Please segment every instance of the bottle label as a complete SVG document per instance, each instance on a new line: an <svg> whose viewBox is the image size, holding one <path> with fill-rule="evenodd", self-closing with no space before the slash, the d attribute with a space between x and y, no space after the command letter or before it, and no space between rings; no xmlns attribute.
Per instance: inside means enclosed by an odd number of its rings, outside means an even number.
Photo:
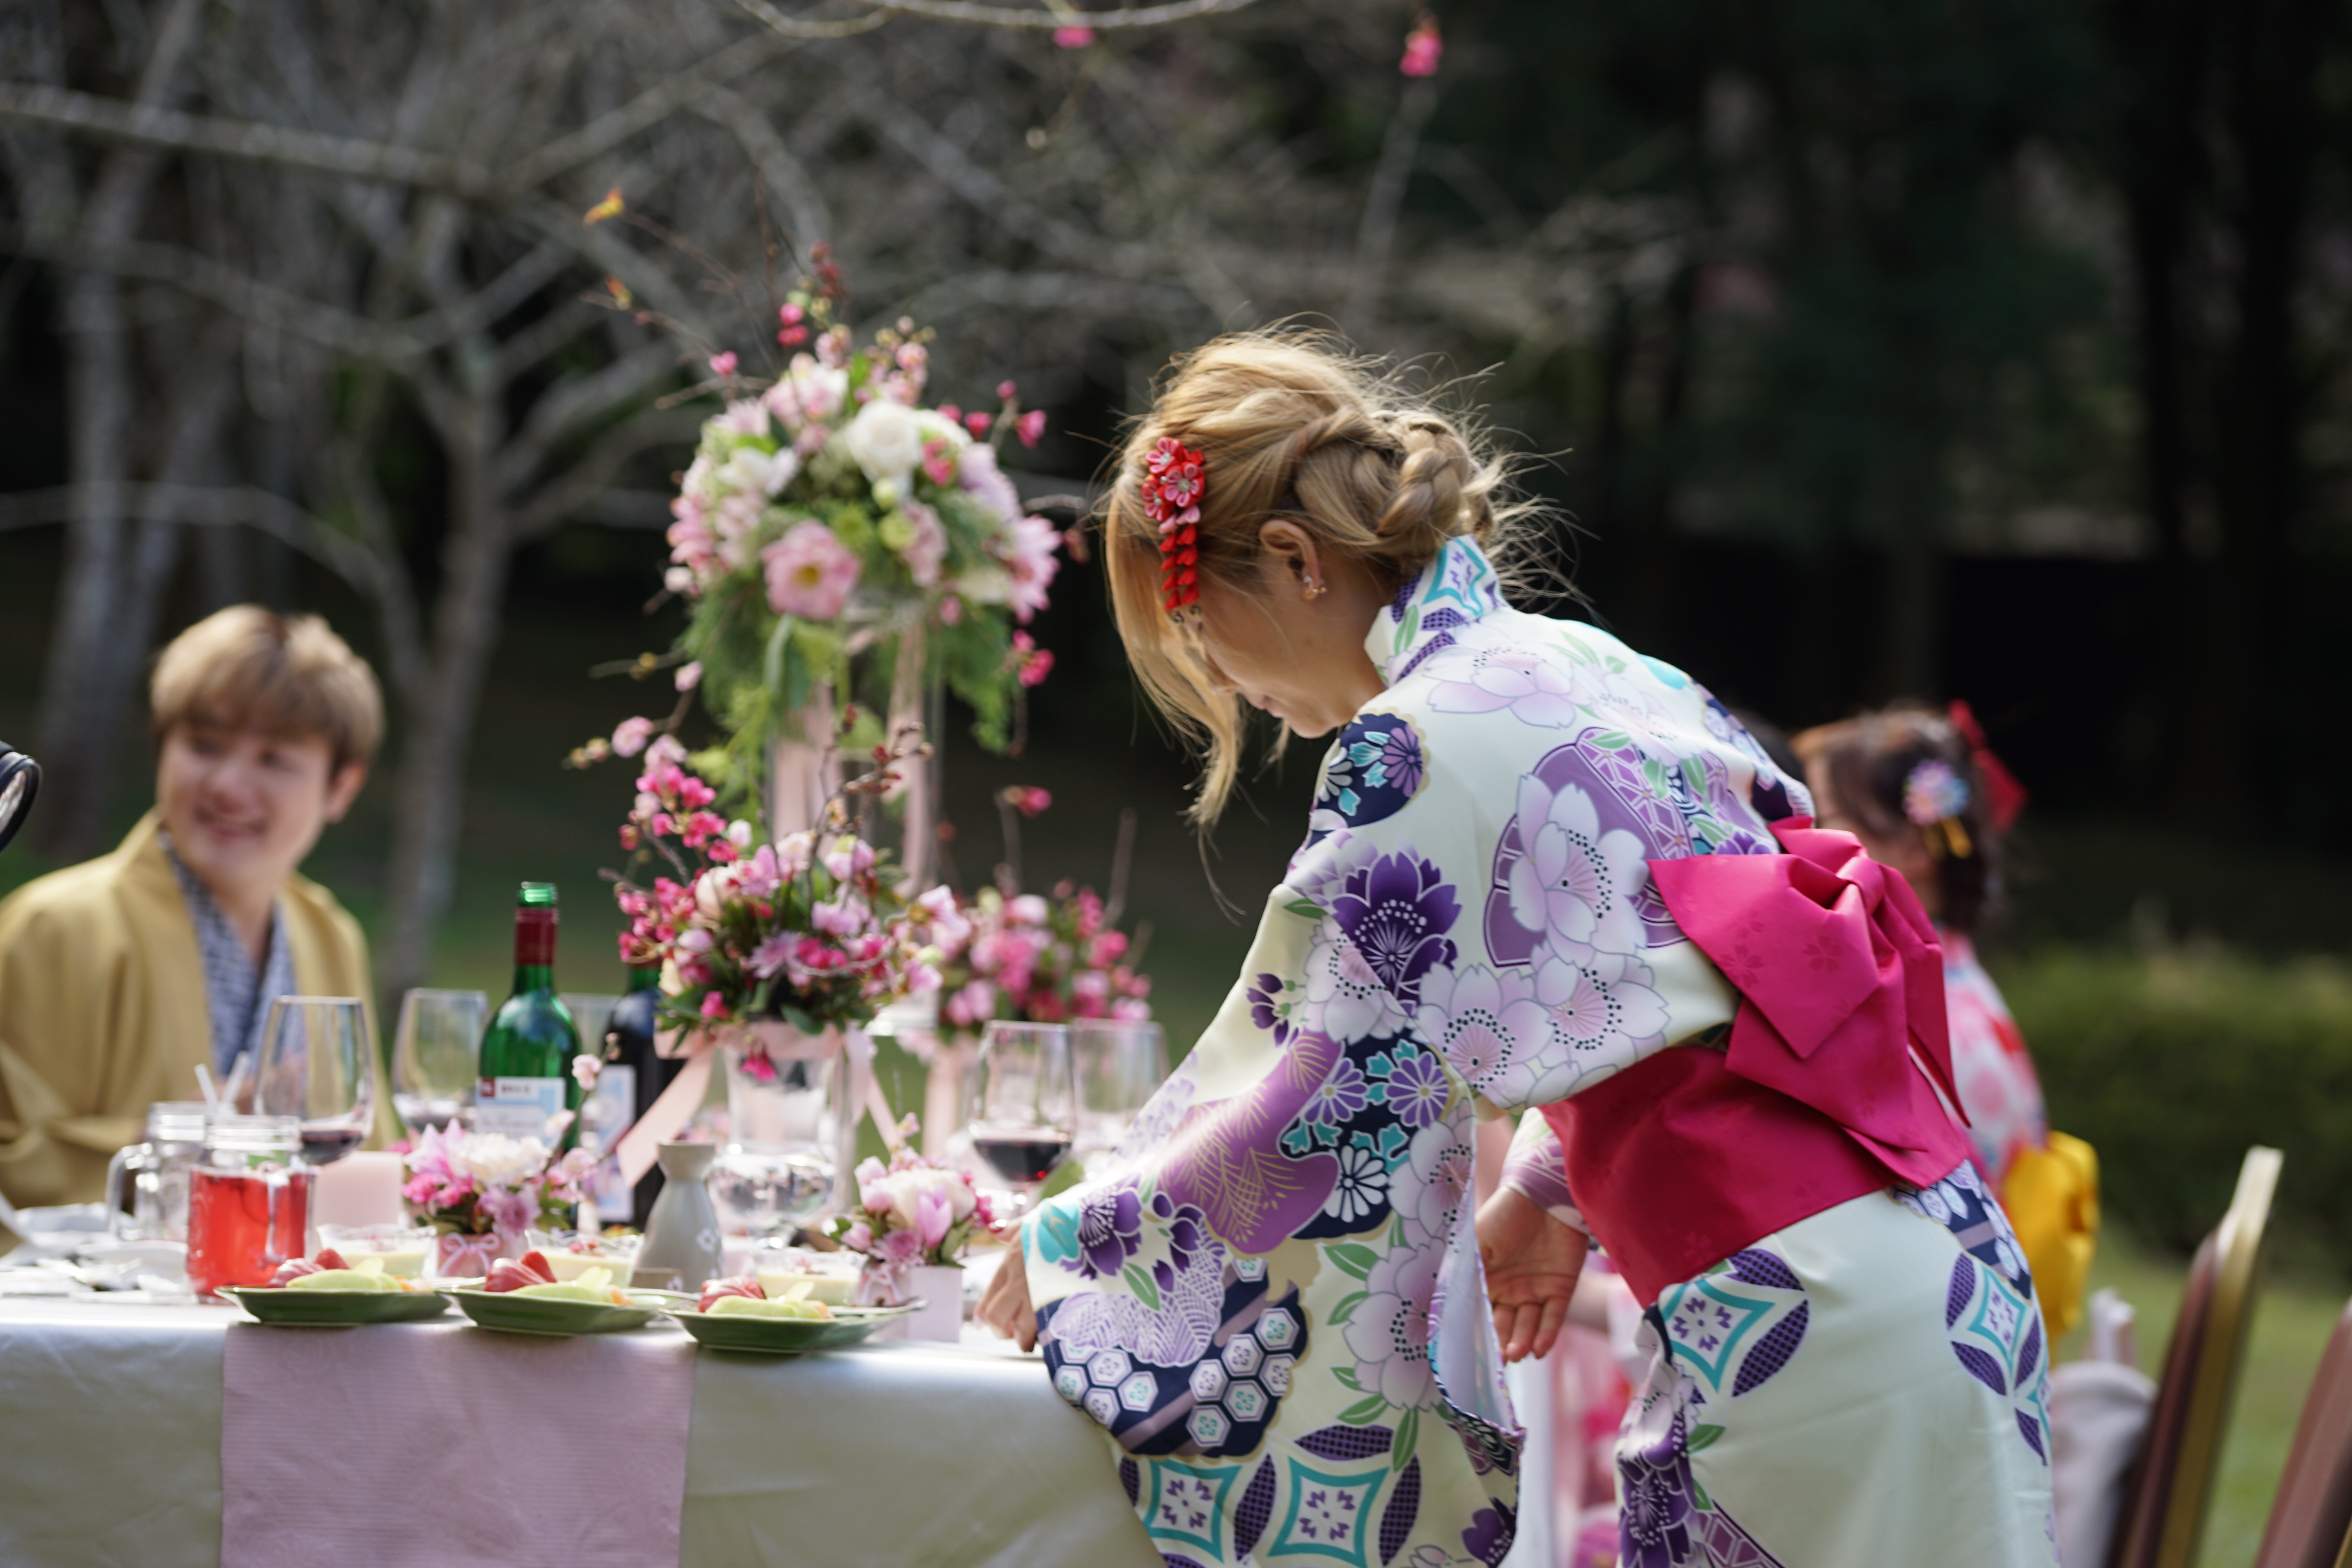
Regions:
<svg viewBox="0 0 2352 1568"><path fill-rule="evenodd" d="M547 1128L550 1120L565 1110L564 1080L553 1078L497 1077L478 1079L473 1129L477 1132L553 1142Z"/></svg>

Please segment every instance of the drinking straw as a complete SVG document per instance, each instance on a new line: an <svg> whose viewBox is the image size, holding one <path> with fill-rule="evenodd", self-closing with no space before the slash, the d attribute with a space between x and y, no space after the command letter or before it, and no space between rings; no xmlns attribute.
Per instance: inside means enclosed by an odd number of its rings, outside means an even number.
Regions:
<svg viewBox="0 0 2352 1568"><path fill-rule="evenodd" d="M221 1108L219 1093L208 1067L201 1063L195 1065L194 1070L201 1091L210 1111L217 1114Z"/></svg>

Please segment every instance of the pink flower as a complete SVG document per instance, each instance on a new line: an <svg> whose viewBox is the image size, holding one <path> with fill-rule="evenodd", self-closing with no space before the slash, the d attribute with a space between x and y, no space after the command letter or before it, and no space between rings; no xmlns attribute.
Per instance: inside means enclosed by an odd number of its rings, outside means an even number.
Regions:
<svg viewBox="0 0 2352 1568"><path fill-rule="evenodd" d="M584 1091L593 1089L603 1064L602 1059L594 1055L584 1052L573 1058L571 1066L572 1075Z"/></svg>
<svg viewBox="0 0 2352 1568"><path fill-rule="evenodd" d="M914 1230L898 1229L890 1231L882 1237L877 1255L885 1264L904 1268L920 1260L921 1244Z"/></svg>
<svg viewBox="0 0 2352 1568"><path fill-rule="evenodd" d="M1044 898L1034 894L1018 896L1007 901L1006 911L1008 918L1016 923L1030 926L1044 926L1048 919L1048 907Z"/></svg>
<svg viewBox="0 0 2352 1568"><path fill-rule="evenodd" d="M1435 17L1424 14L1408 37L1399 68L1403 76L1427 79L1436 74L1443 50L1443 41Z"/></svg>
<svg viewBox="0 0 2352 1568"><path fill-rule="evenodd" d="M659 767L682 765L688 755L685 746L672 735L663 733L652 742L646 753L646 765L649 770Z"/></svg>
<svg viewBox="0 0 2352 1568"><path fill-rule="evenodd" d="M1095 42L1096 35L1091 28L1081 26L1062 26L1054 30L1052 38L1056 47L1066 49L1078 49L1089 47Z"/></svg>
<svg viewBox="0 0 2352 1568"><path fill-rule="evenodd" d="M917 585L927 589L936 584L948 550L948 536L936 510L920 501L909 499L901 502L900 509L911 526L912 536L901 553Z"/></svg>
<svg viewBox="0 0 2352 1568"><path fill-rule="evenodd" d="M763 940L753 951L748 961L748 966L756 978L766 979L772 977L786 966L799 940L797 932L779 931Z"/></svg>
<svg viewBox="0 0 2352 1568"><path fill-rule="evenodd" d="M1028 515L1013 525L1011 545L1012 559L1007 563L1013 585L1008 600L1018 620L1024 624L1048 603L1048 589L1058 570L1057 549L1061 536L1045 519Z"/></svg>
<svg viewBox="0 0 2352 1568"><path fill-rule="evenodd" d="M729 1006L721 994L715 991L706 994L699 1010L703 1017L713 1019L724 1019L730 1016Z"/></svg>
<svg viewBox="0 0 2352 1568"><path fill-rule="evenodd" d="M961 598L950 593L943 597L939 607L939 615L941 624L951 626L960 624L963 614L963 605Z"/></svg>
<svg viewBox="0 0 2352 1568"><path fill-rule="evenodd" d="M876 853L872 846L851 835L843 835L835 838L821 858L825 869L838 881L849 879L872 868L876 860Z"/></svg>
<svg viewBox="0 0 2352 1568"><path fill-rule="evenodd" d="M817 902L811 909L812 922L819 932L837 937L847 938L859 935L870 921L870 913L854 898Z"/></svg>
<svg viewBox="0 0 2352 1568"><path fill-rule="evenodd" d="M733 352L728 351L711 356L709 363L712 373L722 377L732 376L738 369L738 357Z"/></svg>
<svg viewBox="0 0 2352 1568"><path fill-rule="evenodd" d="M983 437L993 424L993 415L984 411L974 411L963 416L963 423L974 437Z"/></svg>
<svg viewBox="0 0 2352 1568"><path fill-rule="evenodd" d="M766 409L758 399L741 399L730 403L716 422L721 429L732 434L764 437L769 432L769 420Z"/></svg>
<svg viewBox="0 0 2352 1568"><path fill-rule="evenodd" d="M842 1245L847 1249L862 1253L870 1251L873 1245L873 1236L870 1226L861 1219L844 1231L840 1238Z"/></svg>
<svg viewBox="0 0 2352 1568"><path fill-rule="evenodd" d="M480 1194L479 1208L488 1216L495 1230L504 1236L520 1236L526 1232L539 1216L540 1204L536 1195L529 1193L503 1189Z"/></svg>
<svg viewBox="0 0 2352 1568"><path fill-rule="evenodd" d="M1035 447L1046 427L1046 416L1043 410L1032 410L1022 415L1016 422L1016 434L1024 447Z"/></svg>
<svg viewBox="0 0 2352 1568"><path fill-rule="evenodd" d="M703 673L703 665L698 661L689 661L675 671L675 689L681 692L690 691L698 688Z"/></svg>
<svg viewBox="0 0 2352 1568"><path fill-rule="evenodd" d="M860 574L858 559L824 524L806 520L796 524L762 552L770 606L777 613L824 622L837 618Z"/></svg>
<svg viewBox="0 0 2352 1568"><path fill-rule="evenodd" d="M1016 383L1009 379L999 384L995 391L1001 400L1009 403L1014 400L1017 395Z"/></svg>
<svg viewBox="0 0 2352 1568"><path fill-rule="evenodd" d="M993 1016L996 1005L996 988L984 980L973 980L959 990L944 1005L942 1012L950 1023L964 1028L973 1027Z"/></svg>
<svg viewBox="0 0 2352 1568"><path fill-rule="evenodd" d="M653 721L644 717L633 717L624 721L616 727L611 741L612 752L622 757L635 757L645 749L652 736L655 727Z"/></svg>
<svg viewBox="0 0 2352 1568"><path fill-rule="evenodd" d="M928 1253L939 1246L945 1237L953 1218L951 1203L942 1193L927 1189L918 1195L915 1232L924 1251Z"/></svg>

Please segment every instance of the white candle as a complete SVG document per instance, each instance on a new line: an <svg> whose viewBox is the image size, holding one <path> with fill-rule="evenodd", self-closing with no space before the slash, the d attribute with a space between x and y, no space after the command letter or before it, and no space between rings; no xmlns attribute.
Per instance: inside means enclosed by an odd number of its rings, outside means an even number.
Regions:
<svg viewBox="0 0 2352 1568"><path fill-rule="evenodd" d="M401 1157L389 1152L361 1151L319 1168L312 1195L310 1221L314 1225L365 1226L397 1223L403 1218L401 1190L403 1183Z"/></svg>

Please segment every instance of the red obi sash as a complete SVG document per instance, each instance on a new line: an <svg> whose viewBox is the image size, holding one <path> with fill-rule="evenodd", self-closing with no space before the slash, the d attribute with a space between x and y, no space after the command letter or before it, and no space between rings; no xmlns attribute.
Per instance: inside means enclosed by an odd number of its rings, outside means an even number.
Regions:
<svg viewBox="0 0 2352 1568"><path fill-rule="evenodd" d="M1800 817L1772 826L1788 854L1706 856L1649 862L1655 883L1678 925L1743 994L1725 1050L1673 1047L1543 1110L1566 1149L1570 1189L1598 1238L1643 1303L1764 1236L1897 1180L1926 1185L1968 1159L1969 1144L1935 1091L1958 1106L1950 1069L1940 951L1931 925L1902 877L1869 859L1852 835L1819 830Z"/></svg>

